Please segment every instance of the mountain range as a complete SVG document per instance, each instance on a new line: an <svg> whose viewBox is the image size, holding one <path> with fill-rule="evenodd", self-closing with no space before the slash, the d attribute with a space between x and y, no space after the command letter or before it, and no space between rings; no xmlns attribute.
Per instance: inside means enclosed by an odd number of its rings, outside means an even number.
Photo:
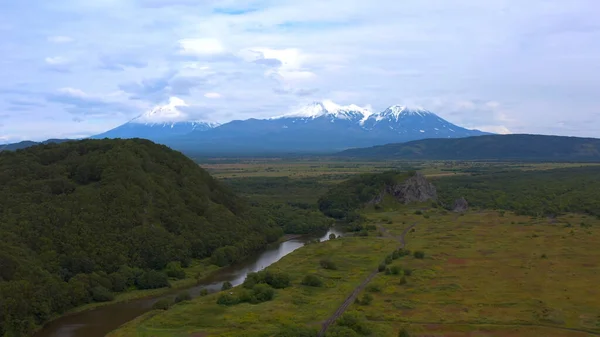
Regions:
<svg viewBox="0 0 600 337"><path fill-rule="evenodd" d="M232 121L222 124L187 119L185 114L180 110L186 103L174 96L167 105L160 105L116 128L91 137L96 139L107 138L143 138L167 145L173 148L189 154L204 155L221 155L289 153L330 153L352 148L363 147L431 138L458 138L488 134L478 130L470 130L451 123L428 110L397 105L393 105L380 112L374 112L370 109L352 104L343 106L327 100L306 105L279 116L261 119L254 118Z"/></svg>
<svg viewBox="0 0 600 337"><path fill-rule="evenodd" d="M375 160L396 160L400 159L413 160L504 160L539 161L600 162L600 139L590 138L521 134L514 134L510 135L494 135L462 138L458 139L427 139L401 143L346 150L335 155L341 157Z"/></svg>
<svg viewBox="0 0 600 337"><path fill-rule="evenodd" d="M469 130L453 124L424 109L394 105L381 112L374 113L368 108L352 105L342 106L328 100L309 104L282 115L263 119L252 118L244 120L235 120L221 125L195 121L163 122L153 122L165 114L174 115L173 109L178 110L172 105L167 109L156 109L104 134L94 136L94 138L128 138L139 137L151 139L187 153L206 155L238 154L301 153L333 152L351 148L430 138L453 138L487 134L477 130Z"/></svg>

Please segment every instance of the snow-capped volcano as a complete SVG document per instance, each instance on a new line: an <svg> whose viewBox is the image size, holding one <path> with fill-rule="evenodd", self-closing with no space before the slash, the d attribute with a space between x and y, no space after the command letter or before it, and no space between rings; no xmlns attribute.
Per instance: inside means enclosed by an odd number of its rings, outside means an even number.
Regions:
<svg viewBox="0 0 600 337"><path fill-rule="evenodd" d="M362 147L430 138L457 138L486 134L477 130L469 130L448 122L432 112L422 108L413 108L395 104L380 112L373 113L369 107L362 107L356 104L340 105L328 100L313 103L293 109L287 113L272 118L260 119L235 120L221 125L200 121L191 120L185 112L187 104L181 99L174 97L167 104L157 106L127 123L93 138L144 138L163 143L178 150L190 152L218 154L233 153L305 152L332 152L354 147Z"/></svg>
<svg viewBox="0 0 600 337"><path fill-rule="evenodd" d="M364 120L373 113L368 107L363 107L353 104L345 106L337 104L330 100L323 100L325 101L315 102L295 109L291 112L280 116L272 117L271 119L293 118L310 119L314 119L324 117L328 117L332 120L338 119L354 121L355 120Z"/></svg>
<svg viewBox="0 0 600 337"><path fill-rule="evenodd" d="M158 141L176 136L188 134L194 131L205 131L218 126L220 124L210 122L195 120L190 120L189 116L179 108L188 106L183 100L176 97L171 97L168 103L163 105L158 105L126 123L106 132L92 137L93 138L146 138L154 141Z"/></svg>

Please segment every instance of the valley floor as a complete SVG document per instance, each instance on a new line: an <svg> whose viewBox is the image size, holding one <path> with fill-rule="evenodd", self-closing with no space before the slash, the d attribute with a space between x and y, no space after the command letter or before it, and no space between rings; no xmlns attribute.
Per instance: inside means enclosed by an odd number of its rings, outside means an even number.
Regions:
<svg viewBox="0 0 600 337"><path fill-rule="evenodd" d="M359 320L354 327L367 336L397 336L400 329L405 329L413 336L599 336L600 332L600 252L596 247L600 239L600 220L580 215L567 215L556 219L536 218L482 210L472 210L463 215L432 208L407 207L366 213L369 221L386 229L379 234L372 230L367 237L348 237L306 246L287 256L267 270L289 273L292 281L292 287L277 290L274 300L258 304L243 304L224 306L216 304L218 293L176 305L167 311L154 311L112 333L112 337L139 336L274 336L285 325L297 325L319 329L353 291L398 245L398 241L388 236L399 236L410 225L417 224L406 236L407 250L425 252L423 260L408 255L391 261L387 268L402 270L399 274L379 272L359 296L360 303L353 303L347 311L348 318L336 321L345 325L352 316ZM325 287L313 288L299 284L306 274L318 274L325 282ZM319 261L327 257L337 264L337 271L320 268ZM408 268L413 272L403 275Z"/></svg>

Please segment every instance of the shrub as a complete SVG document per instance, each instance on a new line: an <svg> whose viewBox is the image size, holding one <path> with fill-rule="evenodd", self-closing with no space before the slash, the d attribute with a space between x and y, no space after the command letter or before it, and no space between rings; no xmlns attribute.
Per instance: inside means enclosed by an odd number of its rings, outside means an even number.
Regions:
<svg viewBox="0 0 600 337"><path fill-rule="evenodd" d="M402 270L401 267L397 266L392 266L390 269L392 275L399 275Z"/></svg>
<svg viewBox="0 0 600 337"><path fill-rule="evenodd" d="M184 279L186 276L185 272L181 266L181 262L177 261L175 261L167 264L165 271L168 277L179 279Z"/></svg>
<svg viewBox="0 0 600 337"><path fill-rule="evenodd" d="M92 292L92 299L97 302L106 302L110 301L114 299L114 295L106 288L102 286L97 286L92 289L91 294Z"/></svg>
<svg viewBox="0 0 600 337"><path fill-rule="evenodd" d="M226 281L222 284L222 286L221 290L228 290L232 288L233 287L231 283L232 282Z"/></svg>
<svg viewBox="0 0 600 337"><path fill-rule="evenodd" d="M230 306L240 303L240 301L238 297L231 294L225 293L219 296L217 300L217 304L221 305Z"/></svg>
<svg viewBox="0 0 600 337"><path fill-rule="evenodd" d="M332 233L329 235L329 240L333 240L336 239L336 234Z"/></svg>
<svg viewBox="0 0 600 337"><path fill-rule="evenodd" d="M243 283L242 286L247 289L252 289L255 285L259 283L264 282L264 278L261 273L254 272L252 272L247 274L246 278Z"/></svg>
<svg viewBox="0 0 600 337"><path fill-rule="evenodd" d="M392 268L386 267L385 271L385 275L391 275L391 269Z"/></svg>
<svg viewBox="0 0 600 337"><path fill-rule="evenodd" d="M385 263L381 263L378 267L378 271L381 272L385 271L386 267Z"/></svg>
<svg viewBox="0 0 600 337"><path fill-rule="evenodd" d="M323 284L322 280L317 276L313 274L307 274L309 275L305 275L301 283L302 285L314 287L321 287Z"/></svg>
<svg viewBox="0 0 600 337"><path fill-rule="evenodd" d="M415 251L414 253L414 257L418 259L423 259L425 257L425 253L422 251Z"/></svg>
<svg viewBox="0 0 600 337"><path fill-rule="evenodd" d="M153 309L158 310L168 310L171 305L171 304L170 300L166 299L161 299L154 303L154 304L152 307Z"/></svg>
<svg viewBox="0 0 600 337"><path fill-rule="evenodd" d="M542 260L543 259L547 259L547 255L545 253L541 255Z"/></svg>
<svg viewBox="0 0 600 337"><path fill-rule="evenodd" d="M272 273L268 271L264 273L264 282L276 289L282 289L290 286L291 283L289 275L284 273Z"/></svg>
<svg viewBox="0 0 600 337"><path fill-rule="evenodd" d="M258 284L253 287L252 293L253 292L251 300L251 303L260 303L272 300L274 297L275 293L274 289L270 286L266 284Z"/></svg>
<svg viewBox="0 0 600 337"><path fill-rule="evenodd" d="M354 312L346 312L338 319L336 324L339 326L346 327L351 329L357 333L364 335L370 334L370 329L366 325L364 320L358 313Z"/></svg>
<svg viewBox="0 0 600 337"><path fill-rule="evenodd" d="M335 270L337 269L337 267L334 262L329 259L324 259L320 261L321 268L322 266L324 269Z"/></svg>
<svg viewBox="0 0 600 337"><path fill-rule="evenodd" d="M327 330L326 337L357 337L360 335L349 327L341 326L332 326Z"/></svg>
<svg viewBox="0 0 600 337"><path fill-rule="evenodd" d="M362 299L358 301L358 304L363 305L367 305L371 304L372 300L373 300L373 296L371 294L367 293L365 293L362 298Z"/></svg>
<svg viewBox="0 0 600 337"><path fill-rule="evenodd" d="M291 282L289 275L284 273L273 273L269 271L262 271L255 273L249 273L246 278L242 286L247 289L251 289L257 284L265 283L271 286L276 289L281 289L290 286Z"/></svg>
<svg viewBox="0 0 600 337"><path fill-rule="evenodd" d="M381 292L381 287L377 284L369 284L366 288L367 291L372 293Z"/></svg>
<svg viewBox="0 0 600 337"><path fill-rule="evenodd" d="M404 276L411 276L413 271L411 270L413 269L405 268L403 272Z"/></svg>
<svg viewBox="0 0 600 337"><path fill-rule="evenodd" d="M182 292L177 295L174 300L174 303L179 303L184 301L188 301L192 299L192 298L189 292L185 291L187 292Z"/></svg>
<svg viewBox="0 0 600 337"><path fill-rule="evenodd" d="M395 250L392 254L392 259L396 260L397 259L400 257L400 254L398 250Z"/></svg>
<svg viewBox="0 0 600 337"><path fill-rule="evenodd" d="M358 234L358 236L362 237L366 237L370 235L369 234L367 230L361 230Z"/></svg>
<svg viewBox="0 0 600 337"><path fill-rule="evenodd" d="M393 261L393 259L391 255L388 255L385 259L385 261L384 261L386 265L388 265L392 263Z"/></svg>
<svg viewBox="0 0 600 337"><path fill-rule="evenodd" d="M421 215L424 213L420 210L417 210L413 213L416 215Z"/></svg>
<svg viewBox="0 0 600 337"><path fill-rule="evenodd" d="M303 326L286 326L281 328L279 332L274 335L274 337L317 337L318 331L312 328L307 327Z"/></svg>
<svg viewBox="0 0 600 337"><path fill-rule="evenodd" d="M204 288L205 289L201 289L199 295L202 296L207 296L208 294L208 289Z"/></svg>
<svg viewBox="0 0 600 337"><path fill-rule="evenodd" d="M398 337L410 337L410 333L404 328L401 328L398 334Z"/></svg>

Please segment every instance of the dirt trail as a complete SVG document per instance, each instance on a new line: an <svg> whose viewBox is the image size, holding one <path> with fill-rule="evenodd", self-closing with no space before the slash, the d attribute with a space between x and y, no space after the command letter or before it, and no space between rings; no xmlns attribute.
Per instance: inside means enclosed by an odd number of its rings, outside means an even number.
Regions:
<svg viewBox="0 0 600 337"><path fill-rule="evenodd" d="M349 295L339 308L335 312L335 313L324 322L320 331L319 332L318 337L323 337L330 325L334 323L347 309L355 300L359 294L367 285L378 273L378 269L376 269L370 273L365 280L362 281L360 285L355 288L353 292ZM380 225L377 225L377 228L382 231L383 234L388 237L391 237L397 240L400 244L399 248L404 248L406 243L405 242L405 236L410 230L416 226L416 223L415 223L404 230L400 236L395 236L391 235L387 229Z"/></svg>

